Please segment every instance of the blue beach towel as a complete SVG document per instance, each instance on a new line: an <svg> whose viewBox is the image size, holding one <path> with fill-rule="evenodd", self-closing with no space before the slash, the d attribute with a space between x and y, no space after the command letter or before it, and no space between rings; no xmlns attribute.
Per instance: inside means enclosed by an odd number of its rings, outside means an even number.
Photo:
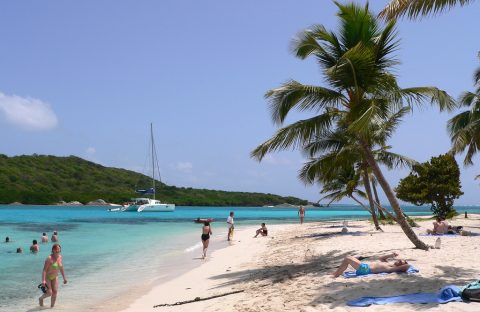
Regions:
<svg viewBox="0 0 480 312"><path fill-rule="evenodd" d="M437 293L416 293L397 296L383 297L363 297L346 302L348 306L364 307L369 306L373 304L379 304L377 305L392 303L418 303L422 304L433 303L438 303L442 304L447 303L453 301L463 301L460 296L460 292L461 288L457 286L453 285L449 285L444 287Z"/></svg>
<svg viewBox="0 0 480 312"><path fill-rule="evenodd" d="M385 275L394 273L399 274L405 273L410 274L417 273L420 271L414 267L411 264L410 266L406 272L402 272L382 273L372 273L365 275L358 275L357 276L356 271L352 271L344 272L343 275L346 278L351 278L367 276L378 275Z"/></svg>

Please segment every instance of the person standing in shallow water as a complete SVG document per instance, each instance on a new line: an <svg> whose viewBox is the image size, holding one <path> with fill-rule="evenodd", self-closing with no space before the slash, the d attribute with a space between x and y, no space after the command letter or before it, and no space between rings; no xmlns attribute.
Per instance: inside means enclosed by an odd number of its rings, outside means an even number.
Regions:
<svg viewBox="0 0 480 312"><path fill-rule="evenodd" d="M51 239L52 242L58 242L58 232L56 231L54 231L52 236Z"/></svg>
<svg viewBox="0 0 480 312"><path fill-rule="evenodd" d="M63 266L63 259L61 255L61 246L58 244L54 244L52 247L52 251L51 255L47 257L45 261L44 266L42 273L42 285L47 287L47 291L39 298L39 305L43 307L44 305L44 299L51 296L51 307L53 308L55 304L57 296L59 284L58 279L58 273L60 272L63 278L63 283L67 285L67 278L66 278Z"/></svg>
<svg viewBox="0 0 480 312"><path fill-rule="evenodd" d="M42 233L41 242L44 243L48 243L49 239L46 233L44 233L46 232Z"/></svg>
<svg viewBox="0 0 480 312"><path fill-rule="evenodd" d="M202 259L205 259L206 257L207 251L209 244L210 235L212 235L212 232L211 227L209 222L205 222L202 228L202 233L201 238L203 246L203 254Z"/></svg>
<svg viewBox="0 0 480 312"><path fill-rule="evenodd" d="M37 240L33 240L31 247L30 245L30 250L32 253L36 253L39 252L39 248Z"/></svg>
<svg viewBox="0 0 480 312"><path fill-rule="evenodd" d="M228 218L227 219L227 224L228 230L227 237L227 241L231 241L233 237L234 225L234 213L235 212L231 211Z"/></svg>
<svg viewBox="0 0 480 312"><path fill-rule="evenodd" d="M300 224L303 224L305 215L305 210L304 206L300 206L298 212L298 213L300 220Z"/></svg>

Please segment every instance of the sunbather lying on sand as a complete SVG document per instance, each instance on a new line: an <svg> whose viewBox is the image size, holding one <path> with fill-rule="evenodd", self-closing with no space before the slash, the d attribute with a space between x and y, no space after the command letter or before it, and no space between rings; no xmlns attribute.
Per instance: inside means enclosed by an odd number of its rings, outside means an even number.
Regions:
<svg viewBox="0 0 480 312"><path fill-rule="evenodd" d="M398 260L392 263L388 262L388 258L393 258L399 256L395 251L394 253L382 256L379 259L380 261L368 264L361 261L354 257L350 256L345 257L343 261L337 270L332 274L334 278L339 276L347 269L349 265L353 267L356 271L356 275L366 275L372 273L383 273L402 272L406 272L410 266L406 260Z"/></svg>

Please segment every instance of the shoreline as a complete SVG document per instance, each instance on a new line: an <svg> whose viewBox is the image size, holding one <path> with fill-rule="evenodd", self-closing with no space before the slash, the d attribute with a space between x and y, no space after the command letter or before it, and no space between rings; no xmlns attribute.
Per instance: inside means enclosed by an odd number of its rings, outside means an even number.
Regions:
<svg viewBox="0 0 480 312"><path fill-rule="evenodd" d="M349 235L340 235L341 222L311 222L303 224L284 224L268 226L270 236L253 238L257 227L248 227L235 232L234 244L214 251L204 263L170 280L156 285L126 307L116 310L124 312L149 311L225 311L225 307L238 311L367 311L385 311L394 308L410 311L418 310L418 305L405 304L385 305L374 305L367 308L346 307L346 301L363 296L386 296L420 292L433 292L448 284L465 285L480 274L480 269L473 263L480 240L479 236L442 237L442 248L425 251L415 249L398 225L383 225L384 232L374 231L372 224L365 220L355 221L349 220ZM340 278L334 279L329 275L346 255L351 254L374 260L382 253L387 253L396 250L421 272L411 275L397 274L350 279ZM437 311L476 311L479 305L454 302L444 305L430 304L420 306L423 308L433 308ZM461 225L474 232L480 232L480 215L471 214L467 220L460 216L452 220L452 225ZM170 307L153 308L154 305L190 300L228 293L233 291L243 292L209 300ZM431 226L430 220L419 221L421 227L413 229L418 235ZM432 246L437 237L422 237L422 241Z"/></svg>
<svg viewBox="0 0 480 312"><path fill-rule="evenodd" d="M272 239L272 236L252 238L259 226L249 226L235 231L232 243L220 247L208 252L206 260L193 268L171 279L160 281L140 297L130 303L124 302L124 308L115 311L132 312L136 311L153 310L153 306L164 303L174 303L179 301L190 300L196 297L209 297L212 289L217 293L228 292L230 287L226 286L222 286L222 279L214 280L208 278L213 274L219 275L224 272L232 272L239 269L244 263L249 261L257 254L262 251L267 247L263 240ZM187 305L179 306L181 311L198 311L199 307L202 303L200 302L192 306ZM286 225L272 225L267 228L271 231ZM250 243L245 251L244 247L246 242ZM169 311L170 308L162 308L162 310Z"/></svg>
<svg viewBox="0 0 480 312"><path fill-rule="evenodd" d="M234 247L238 241L240 241L247 237L256 230L260 226L246 225L235 231L233 244L229 244L225 239L227 234L226 228L222 230L216 231L216 235L211 238L206 261L202 260L197 257L201 252L201 248L196 248L191 251L179 256L173 256L166 267L168 272L155 278L149 282L145 281L144 285L128 289L109 298L103 302L91 306L89 310L94 311L114 312L115 311L130 311L129 307L134 304L159 287L162 287L189 273L200 269L204 265L216 257L217 252ZM171 291L168 286L164 292L168 293Z"/></svg>

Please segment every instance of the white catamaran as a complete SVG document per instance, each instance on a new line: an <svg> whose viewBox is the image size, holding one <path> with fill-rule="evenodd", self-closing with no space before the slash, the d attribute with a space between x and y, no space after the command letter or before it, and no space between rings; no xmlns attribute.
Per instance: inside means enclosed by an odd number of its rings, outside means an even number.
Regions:
<svg viewBox="0 0 480 312"><path fill-rule="evenodd" d="M150 127L151 137L151 146L152 168L152 187L148 189L136 190L136 192L146 195L152 195L152 198L145 197L139 198L133 198L129 204L123 207L122 211L150 212L170 212L175 210L175 204L171 204L161 203L160 200L155 199L155 167L157 167L158 173L158 161L155 146L153 134L153 127L151 123ZM160 174L158 174L159 178L160 180Z"/></svg>

